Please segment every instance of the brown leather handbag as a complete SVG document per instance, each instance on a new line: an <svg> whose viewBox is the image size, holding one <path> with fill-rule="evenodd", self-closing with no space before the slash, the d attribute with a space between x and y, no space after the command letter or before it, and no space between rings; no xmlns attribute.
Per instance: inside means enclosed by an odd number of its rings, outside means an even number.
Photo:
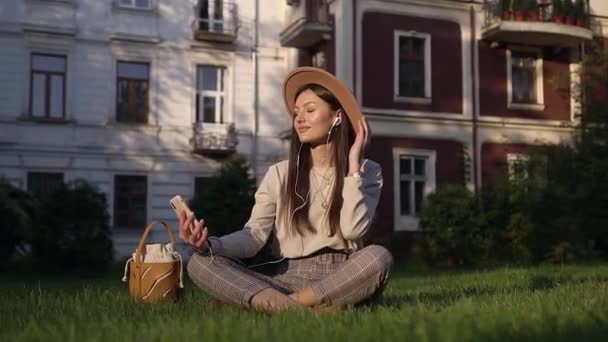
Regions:
<svg viewBox="0 0 608 342"><path fill-rule="evenodd" d="M155 303L161 301L166 301L175 302L180 299L183 289L183 278L182 259L180 254L174 250L176 241L171 228L167 223L161 221L153 222L147 226L140 240L133 257L128 260L125 266L125 275L122 280L127 281L127 266L130 274L128 279L130 292L134 298L141 302L148 303ZM152 228L156 223L160 223L165 227L171 242L165 245L159 244L144 245Z"/></svg>

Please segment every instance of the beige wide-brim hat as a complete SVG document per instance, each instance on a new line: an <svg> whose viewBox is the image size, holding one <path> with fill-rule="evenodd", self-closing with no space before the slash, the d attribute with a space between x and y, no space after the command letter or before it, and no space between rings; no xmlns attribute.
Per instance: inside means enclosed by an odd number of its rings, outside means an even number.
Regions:
<svg viewBox="0 0 608 342"><path fill-rule="evenodd" d="M292 113L295 106L296 94L298 90L305 85L310 84L317 84L324 87L336 97L344 111L346 112L356 134L358 132L359 122L363 115L355 98L349 89L333 75L321 69L312 67L300 67L291 71L286 78L283 84L283 96L288 113Z"/></svg>

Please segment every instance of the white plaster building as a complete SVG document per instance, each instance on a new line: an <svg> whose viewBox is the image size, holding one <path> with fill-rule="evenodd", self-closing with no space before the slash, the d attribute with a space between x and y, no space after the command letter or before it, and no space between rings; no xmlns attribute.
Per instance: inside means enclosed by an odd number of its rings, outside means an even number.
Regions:
<svg viewBox="0 0 608 342"><path fill-rule="evenodd" d="M285 149L278 136L291 125L284 111L280 88L284 77L292 65L292 49L281 47L278 37L283 25L285 1L275 1L271 7L266 0L4 0L0 2L0 174L22 189L41 189L55 182L83 178L97 185L107 196L117 257L132 252L146 222L165 220L177 227L174 213L167 202L175 193L189 199L193 196L196 178L212 175L220 167L221 155L238 153L248 157L258 180L269 165L285 157ZM159 231L153 239L166 240L165 233Z"/></svg>

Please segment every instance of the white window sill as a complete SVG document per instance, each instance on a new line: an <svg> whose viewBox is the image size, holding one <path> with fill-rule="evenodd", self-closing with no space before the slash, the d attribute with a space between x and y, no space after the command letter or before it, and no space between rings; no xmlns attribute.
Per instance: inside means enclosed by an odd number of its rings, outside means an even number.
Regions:
<svg viewBox="0 0 608 342"><path fill-rule="evenodd" d="M432 98L423 97L411 97L395 96L394 98L394 102L404 103L419 104L428 105L432 103Z"/></svg>
<svg viewBox="0 0 608 342"><path fill-rule="evenodd" d="M517 110L540 111L538 112L546 110L545 109L545 105L543 104L534 104L514 103L508 103L507 107L508 109Z"/></svg>
<svg viewBox="0 0 608 342"><path fill-rule="evenodd" d="M395 226L395 231L418 231L420 230L419 225L418 218L414 216L401 216L398 222Z"/></svg>
<svg viewBox="0 0 608 342"><path fill-rule="evenodd" d="M27 2L38 4L52 4L63 5L75 8L77 4L75 0L27 0Z"/></svg>
<svg viewBox="0 0 608 342"><path fill-rule="evenodd" d="M149 8L139 8L135 7L123 6L117 3L114 3L112 7L114 11L127 13L139 15L152 15L156 14L156 8L157 7L153 6Z"/></svg>

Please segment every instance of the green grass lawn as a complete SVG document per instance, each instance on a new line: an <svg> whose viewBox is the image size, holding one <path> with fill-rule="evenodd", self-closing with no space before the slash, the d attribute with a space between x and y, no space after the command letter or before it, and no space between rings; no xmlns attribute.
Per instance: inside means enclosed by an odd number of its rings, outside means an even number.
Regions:
<svg viewBox="0 0 608 342"><path fill-rule="evenodd" d="M132 302L125 283L120 282L121 273L109 278L78 280L74 278L27 280L14 276L5 275L0 278L0 341L38 340L77 341L234 341L316 341L320 340L343 341L413 341L442 340L451 341L538 340L555 341L608 340L608 264L577 266L546 266L530 268L502 268L485 271L434 271L403 268L394 272L381 305L373 308L348 309L335 313L329 312L297 311L271 315L235 309L207 308L206 297L191 283L187 283L184 301L178 304L142 305Z"/></svg>

